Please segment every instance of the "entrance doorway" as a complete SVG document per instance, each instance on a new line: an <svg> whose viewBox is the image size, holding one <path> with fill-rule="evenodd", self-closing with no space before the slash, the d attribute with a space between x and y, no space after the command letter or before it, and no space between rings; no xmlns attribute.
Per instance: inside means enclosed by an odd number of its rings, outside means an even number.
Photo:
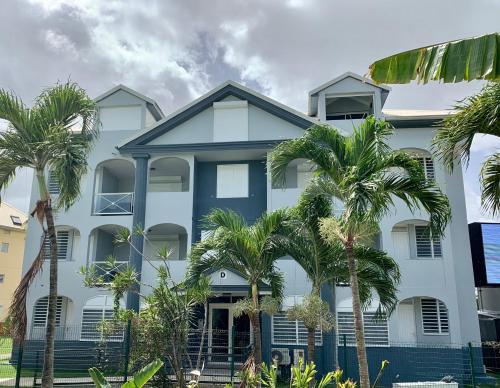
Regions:
<svg viewBox="0 0 500 388"><path fill-rule="evenodd" d="M251 340L251 326L247 315L242 315L238 317L234 317L233 308L233 304L229 303L213 303L209 305L209 330L208 343L209 347L210 361L221 362L230 362L233 354L236 362L242 362Z"/></svg>

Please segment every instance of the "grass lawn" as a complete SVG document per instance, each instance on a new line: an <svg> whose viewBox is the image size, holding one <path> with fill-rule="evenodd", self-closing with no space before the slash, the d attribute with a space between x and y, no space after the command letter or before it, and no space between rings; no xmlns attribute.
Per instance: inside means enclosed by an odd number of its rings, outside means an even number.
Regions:
<svg viewBox="0 0 500 388"><path fill-rule="evenodd" d="M5 355L10 355L12 348L12 339L10 338L0 338L0 356Z"/></svg>

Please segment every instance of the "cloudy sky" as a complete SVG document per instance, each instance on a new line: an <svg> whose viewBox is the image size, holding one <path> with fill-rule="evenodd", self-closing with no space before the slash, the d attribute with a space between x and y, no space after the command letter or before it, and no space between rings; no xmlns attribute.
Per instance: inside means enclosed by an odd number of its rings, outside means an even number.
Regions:
<svg viewBox="0 0 500 388"><path fill-rule="evenodd" d="M157 100L165 113L173 111L227 79L238 81L297 109L305 111L307 91L348 70L365 75L369 64L378 58L408 49L448 40L499 31L500 0L412 0L251 0L118 1L112 0L0 0L0 87L13 90L29 104L42 88L69 77L95 96L119 83L123 83ZM482 86L478 81L469 84L447 85L437 84L394 86L385 108L448 109L453 102L479 90ZM475 142L473 157L465 177L469 221L490 218L480 212L477 176L480 163L484 156L499 148L500 142L481 137ZM30 173L22 171L3 197L19 208L27 210Z"/></svg>

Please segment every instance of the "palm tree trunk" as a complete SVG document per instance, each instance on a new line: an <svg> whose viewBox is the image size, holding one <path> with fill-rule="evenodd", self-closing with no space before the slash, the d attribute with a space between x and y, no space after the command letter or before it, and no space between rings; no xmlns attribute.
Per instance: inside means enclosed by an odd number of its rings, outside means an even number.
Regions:
<svg viewBox="0 0 500 388"><path fill-rule="evenodd" d="M307 361L308 363L315 362L315 329L313 328L308 328L307 343L308 357ZM314 379L312 381L314 384Z"/></svg>
<svg viewBox="0 0 500 388"><path fill-rule="evenodd" d="M334 349L333 348L334 356L334 368L335 370L339 368L338 355L338 336L337 323L336 323L333 329L334 339L333 345ZM332 297L332 301L331 312L335 318L336 319L337 319L336 308L336 285L333 281L333 283L331 286Z"/></svg>
<svg viewBox="0 0 500 388"><path fill-rule="evenodd" d="M41 200L46 202L45 209L45 217L47 225L47 233L50 244L50 259L49 286L48 307L43 369L42 374L42 388L52 388L54 377L54 348L57 302L57 267L58 263L57 258L57 240L51 203L44 176L43 171L36 171L37 179L39 187Z"/></svg>
<svg viewBox="0 0 500 388"><path fill-rule="evenodd" d="M201 337L200 342L199 350L196 365L196 369L201 371L201 358L204 345L205 336L206 330L207 332L208 318L208 302L204 302L204 320Z"/></svg>
<svg viewBox="0 0 500 388"><path fill-rule="evenodd" d="M354 254L352 238L349 238L345 246L350 277L352 296L352 302L356 339L358 363L359 368L360 388L370 388L370 383L368 365L365 345L363 325L363 320L359 292L357 272L357 267Z"/></svg>
<svg viewBox="0 0 500 388"><path fill-rule="evenodd" d="M256 370L259 371L261 367L262 361L261 338L259 310L258 291L257 284L252 284L251 288L252 290L252 297L254 308L254 312L251 317L251 321L254 335L254 354Z"/></svg>

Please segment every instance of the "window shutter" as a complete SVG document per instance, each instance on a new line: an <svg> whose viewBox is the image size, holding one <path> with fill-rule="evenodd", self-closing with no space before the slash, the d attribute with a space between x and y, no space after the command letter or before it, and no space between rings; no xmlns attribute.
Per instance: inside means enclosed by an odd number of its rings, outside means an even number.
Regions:
<svg viewBox="0 0 500 388"><path fill-rule="evenodd" d="M50 170L48 175L48 190L50 194L58 195L60 192L60 188L54 171L52 170Z"/></svg>
<svg viewBox="0 0 500 388"><path fill-rule="evenodd" d="M103 333L101 329L101 322L106 321L111 322L114 318L114 313L112 309L102 308L84 308L82 316L81 334L80 336L81 340L90 341L100 341L103 337ZM122 341L124 336L123 328L120 327L105 338L109 341Z"/></svg>
<svg viewBox="0 0 500 388"><path fill-rule="evenodd" d="M430 232L427 226L420 225L416 225L415 229L416 249L417 257L426 258L442 257L441 241L438 237L434 237L431 242Z"/></svg>
<svg viewBox="0 0 500 388"><path fill-rule="evenodd" d="M424 170L426 178L429 180L433 180L435 179L435 175L434 164L432 158L427 156L417 156L416 158L417 160L421 165Z"/></svg>
<svg viewBox="0 0 500 388"><path fill-rule="evenodd" d="M217 166L217 173L216 192L217 198L240 198L249 196L249 164L222 164Z"/></svg>
<svg viewBox="0 0 500 388"><path fill-rule="evenodd" d="M72 231L62 230L56 232L57 238L57 256L58 260L69 260L71 256L71 251ZM50 241L48 237L46 237L44 243L44 251L45 259L48 260L50 259Z"/></svg>
<svg viewBox="0 0 500 388"><path fill-rule="evenodd" d="M388 326L386 317L382 317L378 319L375 319L375 312L363 312L363 322L365 338L365 342L367 346L389 346ZM339 344L343 344L345 334L347 344L353 346L357 345L356 344L354 321L354 316L352 311L337 312L338 338Z"/></svg>
<svg viewBox="0 0 500 388"><path fill-rule="evenodd" d="M428 298L421 298L421 307L423 330L423 334L445 334L449 333L448 311L445 305L442 301L436 299Z"/></svg>
<svg viewBox="0 0 500 388"><path fill-rule="evenodd" d="M301 321L289 321L285 312L279 312L281 313L274 314L272 318L272 341L274 345L307 345L307 329ZM315 335L315 341L316 345L322 345L322 334L320 330L316 330Z"/></svg>
<svg viewBox="0 0 500 388"><path fill-rule="evenodd" d="M47 323L48 305L48 296L42 298L37 301L34 308L33 319L33 327L45 327ZM63 297L59 296L57 297L56 312L56 326L61 326L61 319L63 307Z"/></svg>

